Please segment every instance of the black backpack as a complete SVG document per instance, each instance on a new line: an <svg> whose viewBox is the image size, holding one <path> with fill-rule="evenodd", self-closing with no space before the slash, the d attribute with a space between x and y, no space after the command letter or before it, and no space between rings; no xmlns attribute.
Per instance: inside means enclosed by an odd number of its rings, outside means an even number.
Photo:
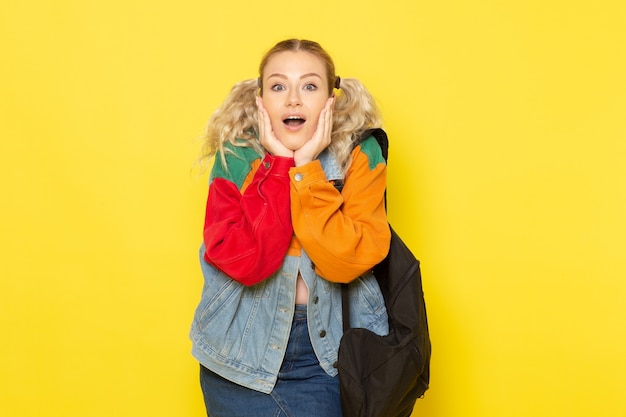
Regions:
<svg viewBox="0 0 626 417"><path fill-rule="evenodd" d="M387 257L374 268L374 274L383 293L388 314L390 333L386 336L379 336L369 330L360 328L349 328L349 284L342 284L343 321L344 333L340 343L337 363L343 413L345 417L409 417L417 399L423 396L429 385L431 347L421 280L420 263L391 227L391 242ZM357 144L372 135L377 139L386 161L388 154L388 139L383 129L371 129L362 134Z"/></svg>

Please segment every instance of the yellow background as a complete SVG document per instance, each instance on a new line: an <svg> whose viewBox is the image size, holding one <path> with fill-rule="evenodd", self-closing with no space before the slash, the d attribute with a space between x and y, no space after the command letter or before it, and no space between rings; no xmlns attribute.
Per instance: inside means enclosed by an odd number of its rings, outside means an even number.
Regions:
<svg viewBox="0 0 626 417"><path fill-rule="evenodd" d="M192 171L205 123L236 80L254 77L261 54L277 41L289 36L317 39L334 56L340 76L361 78L380 102L390 137L389 200L391 222L422 261L433 347L431 388L415 408L415 417L626 416L626 218L626 3L620 0L440 1L321 0L316 2L85 0L23 1L0 0L0 416L202 416L197 364L191 359L187 330L202 287L196 252L200 242L207 178Z"/></svg>

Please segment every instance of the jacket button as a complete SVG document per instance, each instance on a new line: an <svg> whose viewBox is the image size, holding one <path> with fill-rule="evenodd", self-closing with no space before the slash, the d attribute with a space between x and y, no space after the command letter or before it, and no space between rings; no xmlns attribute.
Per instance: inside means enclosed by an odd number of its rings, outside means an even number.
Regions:
<svg viewBox="0 0 626 417"><path fill-rule="evenodd" d="M314 304L318 304L319 300L319 298L320 297L316 296L313 298L313 302Z"/></svg>
<svg viewBox="0 0 626 417"><path fill-rule="evenodd" d="M324 330L320 331L319 335L322 339L323 338L326 336L326 332L327 331Z"/></svg>
<svg viewBox="0 0 626 417"><path fill-rule="evenodd" d="M296 173L294 177L295 181L302 181L303 177L303 174L299 173Z"/></svg>

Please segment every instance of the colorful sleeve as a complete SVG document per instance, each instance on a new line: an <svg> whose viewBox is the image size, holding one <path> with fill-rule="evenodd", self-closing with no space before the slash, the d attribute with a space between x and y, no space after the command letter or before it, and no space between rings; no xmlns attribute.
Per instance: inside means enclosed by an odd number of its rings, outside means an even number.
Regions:
<svg viewBox="0 0 626 417"><path fill-rule="evenodd" d="M319 161L290 169L292 218L295 233L307 253L314 263L318 273L326 279L335 282L349 282L371 269L387 255L390 241L390 231L387 220L384 202L384 196L386 185L386 164L375 138L371 137L355 148L352 153L353 160L346 176L345 184L341 193L328 181Z"/></svg>
<svg viewBox="0 0 626 417"><path fill-rule="evenodd" d="M256 171L252 173L250 164L236 155L227 155L227 171L222 165L218 154L211 175L204 226L205 260L221 270L235 280L245 285L253 285L267 278L279 269L287 250L293 234L290 211L288 170L294 165L293 159L266 155ZM253 175L251 183L241 192L244 179L248 175Z"/></svg>

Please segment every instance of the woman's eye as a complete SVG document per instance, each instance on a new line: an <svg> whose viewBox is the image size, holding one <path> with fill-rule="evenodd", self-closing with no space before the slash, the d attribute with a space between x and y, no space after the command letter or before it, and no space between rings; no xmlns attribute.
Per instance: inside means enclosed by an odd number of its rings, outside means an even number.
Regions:
<svg viewBox="0 0 626 417"><path fill-rule="evenodd" d="M277 85L274 85L270 88L274 91L283 91L285 89L283 85L279 84L275 84Z"/></svg>
<svg viewBox="0 0 626 417"><path fill-rule="evenodd" d="M309 83L304 86L304 89L307 90L312 91L317 89L317 86L315 84Z"/></svg>

